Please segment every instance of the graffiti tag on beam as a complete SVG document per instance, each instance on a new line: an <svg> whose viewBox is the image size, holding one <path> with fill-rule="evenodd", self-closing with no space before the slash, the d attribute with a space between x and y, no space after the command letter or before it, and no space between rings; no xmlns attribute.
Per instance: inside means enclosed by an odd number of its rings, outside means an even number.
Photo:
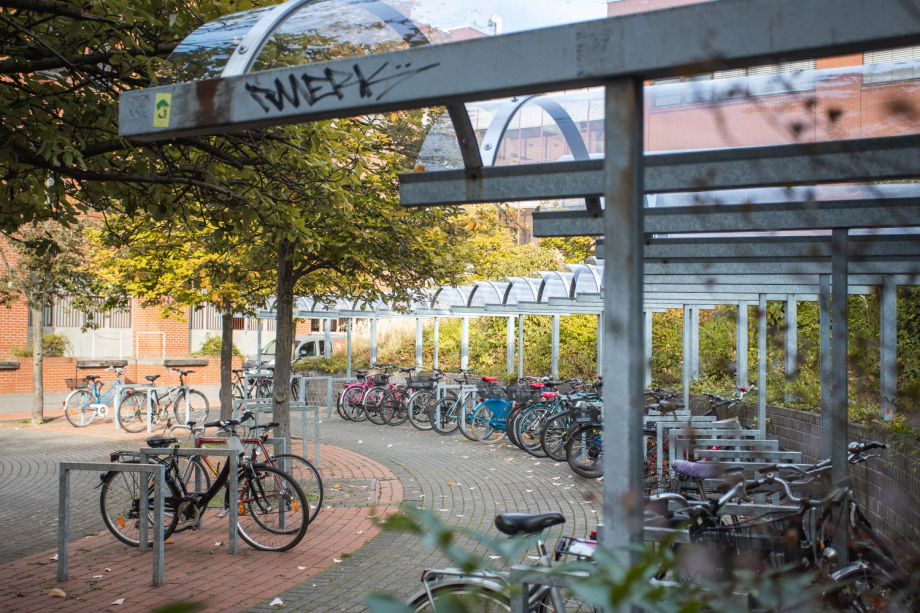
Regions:
<svg viewBox="0 0 920 613"><path fill-rule="evenodd" d="M290 75L285 79L276 77L273 89L247 84L246 89L255 101L267 113L284 110L287 104L296 109L304 105L311 107L326 98L333 97L342 100L356 91L362 99L373 98L377 101L409 79L421 73L439 66L439 62L418 68L413 67L411 63L393 65L389 62L385 62L371 74L365 75L358 64L354 64L351 71L343 71L326 68L320 73L305 72L299 75Z"/></svg>

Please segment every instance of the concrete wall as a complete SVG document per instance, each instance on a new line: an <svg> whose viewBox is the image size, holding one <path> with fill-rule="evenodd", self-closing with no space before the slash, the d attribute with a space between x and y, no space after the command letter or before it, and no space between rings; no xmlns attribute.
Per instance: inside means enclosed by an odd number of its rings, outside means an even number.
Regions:
<svg viewBox="0 0 920 613"><path fill-rule="evenodd" d="M918 458L920 446L906 449L898 449L891 447L881 451L881 456L849 468L855 485L856 497L869 521L886 539L892 550L911 558L920 558L920 462ZM802 452L805 462L812 463L822 460L820 414L777 406L767 405L767 437L777 439L784 448ZM849 423L849 441L878 441L892 445L884 434L867 431L866 427L859 424ZM745 423L753 423L757 406L748 406L744 411L720 413L719 418L728 418L736 415ZM693 402L694 408L708 406L704 398L696 397Z"/></svg>

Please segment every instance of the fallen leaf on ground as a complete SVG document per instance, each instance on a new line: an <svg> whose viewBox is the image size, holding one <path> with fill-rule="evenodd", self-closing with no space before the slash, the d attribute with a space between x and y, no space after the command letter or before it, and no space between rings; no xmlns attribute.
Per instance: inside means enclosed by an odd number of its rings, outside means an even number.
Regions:
<svg viewBox="0 0 920 613"><path fill-rule="evenodd" d="M54 597L66 598L67 597L66 593L62 590L58 588L54 588L50 590L48 595Z"/></svg>
<svg viewBox="0 0 920 613"><path fill-rule="evenodd" d="M269 605L270 606L283 606L283 601L279 598L276 597Z"/></svg>
<svg viewBox="0 0 920 613"><path fill-rule="evenodd" d="M224 544L224 542L223 541L219 541L215 543L215 546L223 546Z"/></svg>
<svg viewBox="0 0 920 613"><path fill-rule="evenodd" d="M298 569L301 570L306 570L307 567L303 566L298 566Z"/></svg>
<svg viewBox="0 0 920 613"><path fill-rule="evenodd" d="M449 486L453 486L454 484L454 482L452 481L448 481L447 484Z"/></svg>
<svg viewBox="0 0 920 613"><path fill-rule="evenodd" d="M58 554L55 554L55 555L49 558L49 559L53 561L57 561L58 559Z"/></svg>
<svg viewBox="0 0 920 613"><path fill-rule="evenodd" d="M488 556L490 560L495 560L500 559L501 556L495 556L489 555L491 556Z"/></svg>
<svg viewBox="0 0 920 613"><path fill-rule="evenodd" d="M531 493L535 490L524 490L528 493Z"/></svg>
<svg viewBox="0 0 920 613"><path fill-rule="evenodd" d="M342 560L340 559L333 558L333 562L337 564L342 562Z"/></svg>
<svg viewBox="0 0 920 613"><path fill-rule="evenodd" d="M106 567L105 569L104 567L104 572L111 572L111 568Z"/></svg>
<svg viewBox="0 0 920 613"><path fill-rule="evenodd" d="M103 575L94 575L91 577L95 579L98 578L102 578L105 576Z"/></svg>
<svg viewBox="0 0 920 613"><path fill-rule="evenodd" d="M120 598L111 603L111 605L120 605L124 604L125 600L124 598Z"/></svg>

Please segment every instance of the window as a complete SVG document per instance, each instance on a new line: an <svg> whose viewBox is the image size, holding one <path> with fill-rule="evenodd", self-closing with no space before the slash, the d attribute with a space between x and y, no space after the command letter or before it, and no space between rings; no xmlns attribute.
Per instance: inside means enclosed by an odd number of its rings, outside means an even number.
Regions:
<svg viewBox="0 0 920 613"><path fill-rule="evenodd" d="M320 331L320 320L318 319L311 319L311 330L312 332L316 332Z"/></svg>
<svg viewBox="0 0 920 613"><path fill-rule="evenodd" d="M46 307L45 326L52 326L66 328L81 328L91 321L97 328L131 328L131 303L124 309L105 312L96 309L86 312L75 309L72 305L72 297L64 296L56 299L53 307Z"/></svg>
<svg viewBox="0 0 920 613"><path fill-rule="evenodd" d="M48 306L46 305L43 309L43 327L49 327L53 325L54 310L52 306ZM32 326L32 312L31 307L28 311L28 326Z"/></svg>
<svg viewBox="0 0 920 613"><path fill-rule="evenodd" d="M327 320L329 327L329 331L332 332L337 332L338 328L338 321L336 320Z"/></svg>
<svg viewBox="0 0 920 613"><path fill-rule="evenodd" d="M246 325L246 318L240 317L234 317L232 324L232 329L236 331L237 330L241 331L245 329Z"/></svg>
<svg viewBox="0 0 920 613"><path fill-rule="evenodd" d="M276 341L272 340L264 347L261 353L264 355L275 355L276 350L275 349L276 345Z"/></svg>
<svg viewBox="0 0 920 613"><path fill-rule="evenodd" d="M265 325L264 330L267 331L275 331L277 322L276 319L268 319L264 321Z"/></svg>
<svg viewBox="0 0 920 613"><path fill-rule="evenodd" d="M207 305L204 307L193 307L190 317L190 329L213 330L222 330L222 319L220 314L213 305Z"/></svg>
<svg viewBox="0 0 920 613"><path fill-rule="evenodd" d="M896 82L916 79L920 79L920 46L915 46L865 53L864 57L864 63L867 67L864 72L863 85Z"/></svg>

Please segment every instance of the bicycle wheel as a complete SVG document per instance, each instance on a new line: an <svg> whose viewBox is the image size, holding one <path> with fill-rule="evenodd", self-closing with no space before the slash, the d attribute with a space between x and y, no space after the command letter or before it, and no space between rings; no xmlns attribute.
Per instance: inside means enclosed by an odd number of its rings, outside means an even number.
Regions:
<svg viewBox="0 0 920 613"><path fill-rule="evenodd" d="M498 442L505 437L505 432L499 429L496 424L496 415L486 403L482 403L475 410L469 423L469 430L477 441L488 444L493 444Z"/></svg>
<svg viewBox="0 0 920 613"><path fill-rule="evenodd" d="M541 433L541 446L544 453L549 457L558 462L565 461L565 444L568 438L567 434L574 424L569 412L565 411L548 419Z"/></svg>
<svg viewBox="0 0 920 613"><path fill-rule="evenodd" d="M121 428L130 433L139 433L147 429L148 402L148 398L146 393L129 393L121 402L117 412L116 417ZM153 422L157 421L153 418Z"/></svg>
<svg viewBox="0 0 920 613"><path fill-rule="evenodd" d="M178 423L184 424L193 420L196 424L203 424L207 419L209 408L207 398L200 392L196 390L190 389L188 390L180 390L173 404L173 414Z"/></svg>
<svg viewBox="0 0 920 613"><path fill-rule="evenodd" d="M510 599L496 586L484 585L477 582L467 582L461 579L440 582L430 587L431 598L427 590L422 590L411 597L407 603L410 609L415 612L462 611L472 613L482 613L505 612L510 611Z"/></svg>
<svg viewBox="0 0 920 613"><path fill-rule="evenodd" d="M190 493L204 493L210 489L211 481L211 472L200 457L180 457L175 459L177 460L180 478L186 491Z"/></svg>
<svg viewBox="0 0 920 613"><path fill-rule="evenodd" d="M369 420L376 425L383 425L385 422L381 414L381 402L388 390L381 386L374 386L366 392L362 401L364 412Z"/></svg>
<svg viewBox="0 0 920 613"><path fill-rule="evenodd" d="M231 396L232 400L245 400L245 393L243 388L240 384L236 383L232 385L231 392Z"/></svg>
<svg viewBox="0 0 920 613"><path fill-rule="evenodd" d="M429 391L419 391L412 395L408 401L408 418L411 425L420 430L426 431L432 429L430 418L432 412L432 408L437 399L434 393Z"/></svg>
<svg viewBox="0 0 920 613"><path fill-rule="evenodd" d="M139 546L139 523L145 519L148 523L148 537L152 546L154 523L153 477L148 482L148 506L143 514L140 509L140 493L142 489L142 473L118 472L112 471L105 476L100 494L100 507L103 520L107 528L117 539L130 546ZM175 531L178 521L178 516L175 512L174 504L164 500L164 541ZM165 497L181 498L181 494L171 480L167 479Z"/></svg>
<svg viewBox="0 0 920 613"><path fill-rule="evenodd" d="M95 418L97 413L96 409L90 406L93 400L92 395L88 390L76 390L66 397L64 408L65 416L70 424L76 427L84 427L90 424Z"/></svg>
<svg viewBox="0 0 920 613"><path fill-rule="evenodd" d="M300 387L298 379L292 379L291 384L291 394L292 394L291 398L294 400L300 400Z"/></svg>
<svg viewBox="0 0 920 613"><path fill-rule="evenodd" d="M468 394L457 408L457 421L460 433L467 439L473 441L478 441L471 429L471 424L474 412L478 404L473 400L472 396Z"/></svg>
<svg viewBox="0 0 920 613"><path fill-rule="evenodd" d="M345 403L345 396L348 390L344 389L337 397L336 406L336 411L340 417L347 421L352 421L348 414L347 407Z"/></svg>
<svg viewBox="0 0 920 613"><path fill-rule="evenodd" d="M276 467L290 475L301 489L306 497L306 501L310 510L309 521L312 522L322 507L324 490L321 476L315 467L307 460L301 456L293 454L279 454L273 458Z"/></svg>
<svg viewBox="0 0 920 613"><path fill-rule="evenodd" d="M367 390L361 385L349 388L345 394L345 405L349 416L352 421L359 422L366 420L367 416L363 402Z"/></svg>
<svg viewBox="0 0 920 613"><path fill-rule="evenodd" d="M553 408L548 406L542 406L538 405L531 410L526 412L521 416L516 425L516 432L521 444L522 449L536 457L546 457L546 453L542 450L542 439L541 439L543 428L553 412Z"/></svg>
<svg viewBox="0 0 920 613"><path fill-rule="evenodd" d="M861 564L857 564L840 570L832 575L836 585L829 596L830 603L838 609L863 613L875 611L882 611L902 613L915 613L920 603L916 594L911 592L910 587L896 580L883 570Z"/></svg>
<svg viewBox="0 0 920 613"><path fill-rule="evenodd" d="M574 431L566 443L566 460L573 471L580 476L587 478L599 478L602 474L602 452L603 430L601 426L589 425Z"/></svg>
<svg viewBox="0 0 920 613"><path fill-rule="evenodd" d="M238 532L241 538L254 549L266 551L286 551L296 546L305 536L309 520L308 510L309 506L305 494L292 477L275 468L260 464L251 464L239 474L239 500Z"/></svg>
<svg viewBox="0 0 920 613"><path fill-rule="evenodd" d="M404 388L399 388L394 390L389 390L383 397L379 406L379 410L383 419L388 425L395 426L403 424L408 418L408 398L411 391Z"/></svg>
<svg viewBox="0 0 920 613"><path fill-rule="evenodd" d="M434 403L431 409L430 416L430 423L433 430L439 434L446 436L453 434L459 427L455 408L456 398L448 397L439 400Z"/></svg>

